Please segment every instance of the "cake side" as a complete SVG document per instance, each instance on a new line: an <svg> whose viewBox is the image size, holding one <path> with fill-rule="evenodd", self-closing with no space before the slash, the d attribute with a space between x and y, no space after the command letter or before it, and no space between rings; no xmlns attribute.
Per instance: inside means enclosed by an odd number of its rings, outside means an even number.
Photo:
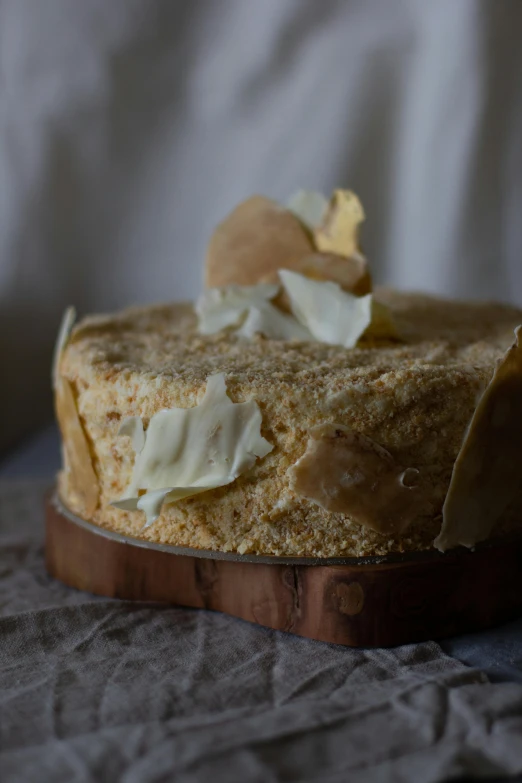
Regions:
<svg viewBox="0 0 522 783"><path fill-rule="evenodd" d="M424 296L387 291L379 294L392 310L404 340L402 344L363 340L355 350L313 342L299 343L255 337L247 342L226 332L208 336L199 335L192 306L180 305L134 309L111 316L86 319L77 326L62 358L59 370L73 387L81 422L86 433L100 490L100 501L91 521L109 529L154 541L217 550L303 556L363 556L430 547L441 526L441 512L456 457L479 396L490 379L497 361L513 341L513 328L522 321L521 311L499 305L452 302ZM116 509L110 503L123 496L133 474L134 452L129 438L117 434L123 419L140 415L145 425L161 409L193 407L202 397L208 376L219 372L225 375L228 395L234 403L255 399L262 413L262 434L275 449L229 485L165 506L157 522L143 531L143 513ZM328 511L294 492L290 469L303 457L312 428L328 424L341 425L374 441L404 467L419 470L419 492L423 495L415 517L403 534L385 535L353 521L348 514ZM60 474L60 493L65 505L80 513L67 469ZM502 529L509 530L521 518L513 508Z"/></svg>

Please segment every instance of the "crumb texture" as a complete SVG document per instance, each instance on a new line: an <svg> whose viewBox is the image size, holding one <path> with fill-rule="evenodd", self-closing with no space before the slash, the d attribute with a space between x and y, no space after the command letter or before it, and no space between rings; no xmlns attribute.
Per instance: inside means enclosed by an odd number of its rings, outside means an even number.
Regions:
<svg viewBox="0 0 522 783"><path fill-rule="evenodd" d="M354 350L320 343L267 340L259 336L247 341L226 331L205 337L198 333L193 308L190 303L130 309L114 315L89 317L75 327L58 369L72 386L99 485L99 503L91 519L100 526L157 542L217 550L303 556L369 556L430 547L440 530L442 508L456 457L481 393L490 380L497 362L513 342L513 329L522 322L522 311L506 306L443 300L428 296L380 290L377 297L390 307L403 342L365 339ZM145 531L143 512L115 509L110 502L123 496L131 479L134 457L131 438L117 434L123 419L140 415L146 427L152 415L165 408L195 406L202 398L209 374L225 373L228 395L233 402L256 401L262 411L262 434L275 449L230 485L165 506L158 520ZM395 464L416 470L423 499L406 530L391 535L368 528L346 513L328 510L295 492L289 470L305 453L312 428L338 424L373 441L388 453ZM75 493L70 472L63 470L58 481L63 501L75 512ZM521 518L515 506L494 533L511 530Z"/></svg>

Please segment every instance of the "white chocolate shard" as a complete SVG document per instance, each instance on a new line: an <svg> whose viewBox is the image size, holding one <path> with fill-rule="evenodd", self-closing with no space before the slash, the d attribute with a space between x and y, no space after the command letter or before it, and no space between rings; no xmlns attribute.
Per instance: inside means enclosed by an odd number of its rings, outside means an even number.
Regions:
<svg viewBox="0 0 522 783"><path fill-rule="evenodd" d="M309 231L313 232L322 222L328 209L328 201L322 193L315 191L310 191L301 189L294 193L287 202L286 207L290 211L304 224Z"/></svg>
<svg viewBox="0 0 522 783"><path fill-rule="evenodd" d="M136 415L125 419L122 423L118 431L118 435L126 435L131 437L132 446L137 456L140 454L145 444L145 434L142 419Z"/></svg>
<svg viewBox="0 0 522 783"><path fill-rule="evenodd" d="M260 433L262 421L261 411L254 400L234 404L227 395L224 373L209 376L203 400L196 407L186 409L176 408L160 411L153 416L145 433L145 444L136 457L132 478L125 497L111 504L119 508L144 510L147 528L158 518L164 503L171 503L230 483L255 464L256 460L265 456L274 448ZM135 425L125 428L132 438L135 434Z"/></svg>
<svg viewBox="0 0 522 783"><path fill-rule="evenodd" d="M293 317L282 312L272 305L267 303L262 306L251 307L243 324L237 331L237 335L247 338L251 338L256 334L263 334L267 339L282 340L314 341L314 339L310 332Z"/></svg>
<svg viewBox="0 0 522 783"><path fill-rule="evenodd" d="M208 289L201 295L196 304L196 309L200 334L211 334L236 325L235 335L250 339L256 334L263 334L267 339L284 340L314 340L310 332L300 325L295 318L282 312L270 303L280 290L279 284L260 284L253 286L230 286L219 289Z"/></svg>
<svg viewBox="0 0 522 783"><path fill-rule="evenodd" d="M62 317L55 345L52 366L52 375L53 387L56 388L59 375L59 366L63 352L69 340L72 329L76 320L76 311L74 307L70 306L65 311Z"/></svg>
<svg viewBox="0 0 522 783"><path fill-rule="evenodd" d="M279 275L289 300L292 311L297 320L319 341L352 349L371 323L372 315L372 295L357 297L342 290L336 282L317 282L289 270L280 270Z"/></svg>
<svg viewBox="0 0 522 783"><path fill-rule="evenodd" d="M211 334L216 333L227 327L238 325L251 308L261 308L277 295L280 287L278 284L260 284L249 286L232 285L220 288L207 289L197 300L195 309L198 316L198 327L201 334Z"/></svg>

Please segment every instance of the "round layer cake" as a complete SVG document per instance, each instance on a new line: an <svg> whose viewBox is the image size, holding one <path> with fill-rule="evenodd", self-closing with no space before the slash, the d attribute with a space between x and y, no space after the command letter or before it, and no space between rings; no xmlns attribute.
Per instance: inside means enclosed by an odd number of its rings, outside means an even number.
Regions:
<svg viewBox="0 0 522 783"><path fill-rule="evenodd" d="M247 340L226 329L214 335L200 335L192 304L178 304L130 309L114 315L86 318L74 330L59 362L58 373L69 384L79 417L78 423L86 439L96 489L88 510L65 447L66 463L59 480L60 496L67 507L105 528L152 541L206 549L294 556L369 556L431 547L441 528L442 510L456 459L477 404L498 363L513 342L513 331L522 321L522 311L503 305L449 301L422 295L380 291L379 298L389 306L402 340L363 339L352 349L317 342L267 339L259 334ZM273 448L229 484L164 505L157 520L145 529L143 511L117 508L111 504L125 495L132 478L135 456L131 438L118 433L123 421L140 416L145 428L158 411L198 406L210 376L223 373L228 396L234 404L254 400L262 415L261 434ZM348 504L345 511L335 502L331 464L319 454L314 464L310 437L322 427L334 437L352 433L350 456L357 469L340 477L345 490L351 480L365 509ZM376 462L396 467L403 486L412 488L406 525L381 524L387 515L386 498L366 470ZM522 527L521 507L511 504L495 527L495 535ZM296 470L308 453L312 468ZM317 487L328 495L328 502L322 502ZM390 498L389 509L396 509L396 498Z"/></svg>

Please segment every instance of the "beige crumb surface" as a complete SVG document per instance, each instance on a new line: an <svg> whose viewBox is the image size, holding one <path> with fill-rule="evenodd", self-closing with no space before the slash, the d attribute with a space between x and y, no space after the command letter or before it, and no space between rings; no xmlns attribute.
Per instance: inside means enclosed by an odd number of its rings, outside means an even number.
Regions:
<svg viewBox="0 0 522 783"><path fill-rule="evenodd" d="M481 392L490 380L496 363L513 342L513 329L522 322L522 311L504 305L450 301L422 295L380 290L377 297L391 308L403 342L367 341L352 350L326 344L238 338L228 331L208 336L199 335L193 308L189 303L130 309L114 315L85 318L75 329L58 368L74 389L80 418L88 440L99 485L99 504L92 519L99 526L152 541L216 550L302 556L370 556L430 547L440 528L442 506L457 453ZM231 484L164 507L159 519L145 531L143 512L118 510L109 504L124 495L132 473L134 454L129 437L117 435L121 422L128 416L141 416L145 425L159 409L195 406L202 397L209 374L224 372L229 396L235 403L255 399L263 415L262 434L275 449ZM419 470L419 486L423 494L422 511L402 534L386 535L357 524L347 514L327 511L292 491L289 469L305 453L311 428L324 424L340 424L368 437L388 451L400 466ZM74 490L69 473L63 470L58 483L63 501L74 510ZM513 528L516 516L511 514L501 526L504 531Z"/></svg>

